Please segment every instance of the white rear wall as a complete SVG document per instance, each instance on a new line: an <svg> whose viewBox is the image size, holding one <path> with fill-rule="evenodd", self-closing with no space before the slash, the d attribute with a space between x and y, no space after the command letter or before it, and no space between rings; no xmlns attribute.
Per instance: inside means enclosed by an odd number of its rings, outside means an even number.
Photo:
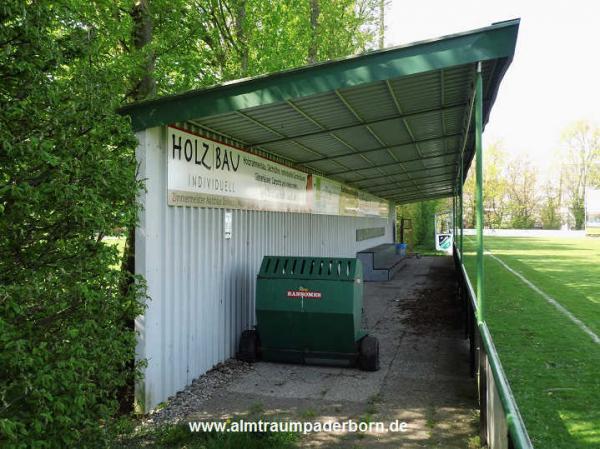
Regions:
<svg viewBox="0 0 600 449"><path fill-rule="evenodd" d="M136 398L139 406L146 412L177 392L218 363L234 356L240 334L255 323L254 300L256 278L263 255L354 257L357 251L383 243L392 243L393 221L393 206L389 219L329 216L291 213L233 210L233 231L231 240L225 240L223 234L224 209L167 206L167 160L165 128L152 128L138 133L137 159L140 166L139 177L146 180L146 191L139 196L143 208L136 234L136 273L146 278L149 298L145 314L136 320L138 336L137 358L147 360L144 379L136 388ZM356 242L356 229L385 226L385 236Z"/></svg>

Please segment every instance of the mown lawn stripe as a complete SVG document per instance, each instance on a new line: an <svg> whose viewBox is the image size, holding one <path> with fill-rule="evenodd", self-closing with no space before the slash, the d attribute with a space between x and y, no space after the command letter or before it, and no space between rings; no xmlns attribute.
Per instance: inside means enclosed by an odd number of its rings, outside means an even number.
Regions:
<svg viewBox="0 0 600 449"><path fill-rule="evenodd" d="M485 273L486 285L487 321L503 366L535 449L600 449L600 352L597 345L565 315L546 301L542 301L535 291L525 286L522 280L507 270L495 259L487 256ZM569 308L571 312L597 332L599 295L595 281L598 266L600 241L544 241L532 239L486 238L486 247L494 250L531 281L544 286L544 290ZM465 239L465 264L472 281L475 271L475 245Z"/></svg>
<svg viewBox="0 0 600 449"><path fill-rule="evenodd" d="M596 344L600 344L600 337L597 335L584 323L572 314L568 309L563 306L556 300L540 289L526 278L520 273L513 269L489 250L486 251L488 255L497 261L506 269L517 277L530 288L544 298L549 303L566 316L584 332L589 335Z"/></svg>

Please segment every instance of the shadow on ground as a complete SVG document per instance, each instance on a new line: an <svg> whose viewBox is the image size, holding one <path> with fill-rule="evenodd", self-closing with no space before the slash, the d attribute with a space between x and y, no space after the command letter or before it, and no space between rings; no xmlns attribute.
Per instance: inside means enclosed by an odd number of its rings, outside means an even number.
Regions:
<svg viewBox="0 0 600 449"><path fill-rule="evenodd" d="M242 375L216 393L204 404L203 410L190 415L191 420L225 419L230 417L247 415L303 421L344 421L350 419L357 421L390 423L396 420L407 422L407 432L317 433L301 438L302 447L420 448L441 447L448 449L469 447L469 440L477 431L477 405L475 381L469 375L469 348L464 336L462 307L455 295L456 288L453 263L450 257L409 258L406 268L391 281L384 283L367 283L364 288L365 327L381 341L381 369L377 372L366 372L348 368L257 363L251 371Z"/></svg>

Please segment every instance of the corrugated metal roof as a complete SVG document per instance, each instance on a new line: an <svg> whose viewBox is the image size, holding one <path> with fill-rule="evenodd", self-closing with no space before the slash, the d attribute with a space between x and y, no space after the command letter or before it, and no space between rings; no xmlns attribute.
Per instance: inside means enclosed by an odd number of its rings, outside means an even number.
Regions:
<svg viewBox="0 0 600 449"><path fill-rule="evenodd" d="M467 172L473 156L472 127L465 133L472 103L474 76L478 62L482 64L484 124L488 118L502 78L514 55L519 21L514 20L473 31L322 64L136 104L122 110L131 115L136 129L185 121L236 140L248 148L281 158L306 171L319 173L397 202L404 202L453 195L458 176L461 150L465 147L464 164Z"/></svg>

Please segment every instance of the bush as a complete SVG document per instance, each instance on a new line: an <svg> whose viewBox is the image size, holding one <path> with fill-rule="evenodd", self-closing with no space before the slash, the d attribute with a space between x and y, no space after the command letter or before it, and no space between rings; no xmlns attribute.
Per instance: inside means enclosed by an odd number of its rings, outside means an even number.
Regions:
<svg viewBox="0 0 600 449"><path fill-rule="evenodd" d="M126 121L115 115L116 97L112 89L120 83L117 68L107 64L117 58L104 53L88 17L105 16L94 8L75 16L70 2L30 2L6 1L0 12L0 99L0 297L0 446L10 448L46 448L95 445L103 426L118 408L117 393L136 373L131 364L136 340L130 323L141 310L138 287L121 294L120 287L125 280L120 270L117 249L104 243L103 236L135 224L136 214L135 198L139 185L135 179L134 140Z"/></svg>
<svg viewBox="0 0 600 449"><path fill-rule="evenodd" d="M402 218L407 218L411 220L411 229L405 232L405 239L410 246L416 250L431 250L435 249L435 215L438 209L442 208L442 201L438 200L431 200L399 206L397 212L397 222Z"/></svg>

